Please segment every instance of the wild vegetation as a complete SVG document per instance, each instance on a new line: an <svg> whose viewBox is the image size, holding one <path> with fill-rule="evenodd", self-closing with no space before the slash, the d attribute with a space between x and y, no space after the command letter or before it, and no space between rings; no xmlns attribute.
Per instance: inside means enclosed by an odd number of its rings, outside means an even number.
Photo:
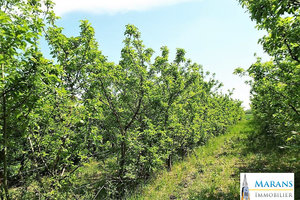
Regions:
<svg viewBox="0 0 300 200"><path fill-rule="evenodd" d="M183 157L195 147L204 144L210 137L223 134L229 126L236 123L243 115L241 102L231 99L231 92L223 95L219 89L221 85L214 77L203 71L202 66L185 58L185 51L178 48L174 61L170 60L168 47L161 47L161 55L153 58L153 50L144 46L139 32L134 25L126 25L124 44L119 64L109 62L99 49L94 36L94 30L87 21L81 21L79 36L68 37L63 34L63 28L54 24L57 18L52 10L53 4L50 0L44 2L36 0L5 0L0 3L1 10L0 15L1 27L0 31L1 49L0 55L1 73L0 85L1 101L1 136L1 199L86 199L121 198L141 181L147 179L157 170L166 167L171 170L173 161ZM98 173L93 181L84 181L84 167L92 163L97 163ZM44 36L51 50L52 60L47 59L41 51L39 42Z"/></svg>

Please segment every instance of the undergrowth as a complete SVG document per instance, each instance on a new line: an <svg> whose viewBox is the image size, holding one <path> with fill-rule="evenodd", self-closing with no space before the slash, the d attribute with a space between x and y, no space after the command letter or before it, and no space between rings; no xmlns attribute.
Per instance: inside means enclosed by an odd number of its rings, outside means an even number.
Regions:
<svg viewBox="0 0 300 200"><path fill-rule="evenodd" d="M172 171L164 170L159 173L149 181L142 185L132 194L126 198L131 200L174 199L179 199L194 200L198 199L217 200L228 200L239 199L240 173L247 172L291 172L295 173L295 180L299 179L300 171L299 154L278 147L272 144L272 139L269 140L258 133L255 125L250 116L244 120L230 128L226 134L214 138L209 141L207 145L195 149L194 153L174 165ZM296 183L295 189L296 193L296 199L300 199L299 184Z"/></svg>

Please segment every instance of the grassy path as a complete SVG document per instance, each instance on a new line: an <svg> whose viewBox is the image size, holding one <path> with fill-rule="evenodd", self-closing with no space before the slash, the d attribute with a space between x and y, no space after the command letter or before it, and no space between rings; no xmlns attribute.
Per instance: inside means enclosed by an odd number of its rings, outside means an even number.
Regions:
<svg viewBox="0 0 300 200"><path fill-rule="evenodd" d="M265 139L254 137L254 129L250 121L245 120L233 127L224 135L211 139L207 145L197 148L194 154L190 156L183 161L176 163L171 172L163 171L141 188L128 199L147 199L151 200L186 199L228 200L239 199L239 172L294 172L297 180L299 180L300 169L299 156L296 152L288 152L276 148ZM297 194L295 199L299 199L299 186L298 184L296 190Z"/></svg>

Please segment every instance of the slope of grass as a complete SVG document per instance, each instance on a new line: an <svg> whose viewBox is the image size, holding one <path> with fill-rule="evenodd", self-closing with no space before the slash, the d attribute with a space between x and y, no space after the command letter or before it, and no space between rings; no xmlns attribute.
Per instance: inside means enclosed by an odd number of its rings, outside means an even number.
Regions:
<svg viewBox="0 0 300 200"><path fill-rule="evenodd" d="M228 200L239 199L239 174L242 172L294 172L297 180L299 180L300 169L299 156L296 152L288 152L273 146L271 142L256 136L254 126L250 120L244 120L235 126L229 129L226 134L212 139L206 145L195 150L194 154L179 162L174 165L172 171L162 171L154 178L142 186L129 197L127 199L135 200L150 199L148 200L184 199L198 199L221 200ZM299 189L299 185L296 185L296 199L300 199Z"/></svg>

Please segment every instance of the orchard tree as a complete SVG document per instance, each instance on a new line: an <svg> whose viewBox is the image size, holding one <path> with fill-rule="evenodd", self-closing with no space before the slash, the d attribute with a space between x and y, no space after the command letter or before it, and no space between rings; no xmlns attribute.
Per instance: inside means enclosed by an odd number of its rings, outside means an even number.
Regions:
<svg viewBox="0 0 300 200"><path fill-rule="evenodd" d="M246 72L239 68L234 72L242 74L247 74L253 79L249 82L252 87L251 91L252 97L252 108L257 119L261 126L263 132L277 140L279 144L285 143L291 146L299 144L300 118L300 104L299 106L300 92L299 84L300 76L300 1L296 0L261 0L257 1L249 0L239 0L240 4L247 9L250 15L251 19L255 21L258 29L267 31L267 35L260 39L259 42L267 53L271 56L271 61L262 63L260 57Z"/></svg>
<svg viewBox="0 0 300 200"><path fill-rule="evenodd" d="M13 184L15 175L23 172L26 161L26 152L28 149L23 145L29 141L29 138L25 130L30 122L29 117L31 112L38 106L37 102L47 86L47 77L43 76L50 71L49 61L45 59L39 49L38 42L46 23L44 22L53 20L53 14L50 10L52 6L52 1L45 1L43 9L41 1L12 1L8 0L0 2L0 25L0 50L1 79L0 83L1 103L0 115L1 113L1 133L0 137L1 141L0 147L2 156L1 163L3 166L3 187L6 199L10 198L8 192L8 187ZM12 167L14 162L22 163L17 167Z"/></svg>
<svg viewBox="0 0 300 200"><path fill-rule="evenodd" d="M203 72L202 66L185 58L185 50L177 49L175 59L170 60L168 47L161 47L161 54L153 59L153 50L144 46L140 33L134 25L126 25L124 45L121 51L121 59L118 64L109 62L99 49L94 30L88 21L81 21L79 35L68 37L63 34L63 28L56 25L56 16L52 11L53 3L48 0L43 2L38 0L0 1L0 37L1 41L0 62L1 67L0 92L1 97L0 120L0 148L1 161L0 174L2 199L73 199L122 198L129 190L148 178L157 170L166 167L171 170L172 162L183 157L195 147L204 144L211 137L224 133L228 126L237 122L243 114L240 102L232 99L230 94L223 94L219 91L221 84L212 76ZM94 183L83 184L81 175L89 161L96 162L101 178ZM41 52L39 42L44 37L48 43L52 60L46 59Z"/></svg>

